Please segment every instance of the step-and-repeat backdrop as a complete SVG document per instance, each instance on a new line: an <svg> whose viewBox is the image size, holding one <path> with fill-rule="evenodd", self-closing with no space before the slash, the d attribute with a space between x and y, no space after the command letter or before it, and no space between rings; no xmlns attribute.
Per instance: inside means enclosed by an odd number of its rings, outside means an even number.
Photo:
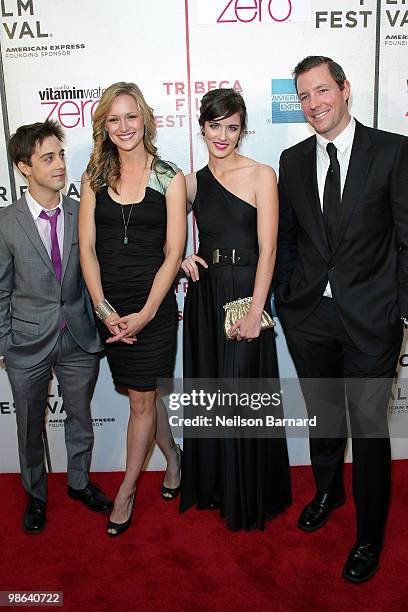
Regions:
<svg viewBox="0 0 408 612"><path fill-rule="evenodd" d="M80 178L89 158L91 147L91 119L103 91L111 83L122 80L137 82L155 112L160 156L176 163L187 173L206 164L206 149L199 137L197 115L201 98L206 91L219 87L232 87L244 94L249 113L248 131L242 145L242 153L277 168L281 150L309 136L311 132L302 115L291 77L292 68L307 54L329 55L343 66L352 85L351 112L361 123L408 135L408 4L405 0L225 0L95 0L62 2L57 0L5 0L0 3L1 17L1 56L4 75L4 91L0 129L0 205L10 205L12 198L5 140L19 125L49 118L58 120L65 130L69 177L65 193L74 198L79 198ZM128 399L114 390L106 363L103 359L92 406L95 432L93 470L123 469L125 434L128 416ZM18 471L16 429L12 398L4 367L0 372L0 471ZM51 383L48 405L47 428L52 466L55 471L65 470L64 425L65 414L57 379ZM283 377L296 376L279 324L277 330L280 372ZM181 336L183 304L188 281L182 277L175 286L180 312L179 346L175 376L182 376ZM292 464L308 463L307 440L288 440ZM395 400L390 409L390 421L408 413L408 402L396 383ZM397 437L393 441L393 457L408 457L408 441ZM148 467L157 470L164 464L161 454L155 450ZM190 219L187 253L195 248L195 229ZM15 173L14 180L18 197L26 187L21 176ZM400 359L400 378L408 365L405 346Z"/></svg>

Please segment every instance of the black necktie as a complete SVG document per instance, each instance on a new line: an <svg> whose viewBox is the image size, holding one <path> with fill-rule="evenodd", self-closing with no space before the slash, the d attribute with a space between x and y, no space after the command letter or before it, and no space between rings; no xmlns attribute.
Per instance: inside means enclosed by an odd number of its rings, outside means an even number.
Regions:
<svg viewBox="0 0 408 612"><path fill-rule="evenodd" d="M341 195L340 172L340 166L337 157L337 150L334 144L330 142L327 144L326 149L330 159L330 165L326 177L323 198L323 219L330 248L332 247L335 239L340 213Z"/></svg>

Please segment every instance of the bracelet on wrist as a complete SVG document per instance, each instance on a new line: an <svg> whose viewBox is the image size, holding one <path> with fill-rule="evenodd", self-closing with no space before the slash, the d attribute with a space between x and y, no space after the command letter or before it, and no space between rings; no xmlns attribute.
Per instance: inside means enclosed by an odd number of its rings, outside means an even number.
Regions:
<svg viewBox="0 0 408 612"><path fill-rule="evenodd" d="M95 313L101 321L105 321L111 314L118 314L116 311L106 299L104 299L104 301L95 305L94 309Z"/></svg>

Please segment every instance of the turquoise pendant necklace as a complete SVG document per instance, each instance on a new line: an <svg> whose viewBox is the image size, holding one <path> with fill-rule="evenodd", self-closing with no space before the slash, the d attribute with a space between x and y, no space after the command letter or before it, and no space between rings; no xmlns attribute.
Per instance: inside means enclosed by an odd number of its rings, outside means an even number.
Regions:
<svg viewBox="0 0 408 612"><path fill-rule="evenodd" d="M130 207L130 211L126 221L125 219L124 210L124 206L122 202L122 197L120 193L121 203L121 207L122 215L124 230L123 244L127 246L129 242L128 233L128 228L133 209L134 204L137 204L141 202L134 202L130 205L125 205ZM141 174L137 183L135 193L138 193L141 182L145 174L146 170L148 157L145 151L145 163Z"/></svg>
<svg viewBox="0 0 408 612"><path fill-rule="evenodd" d="M123 208L123 204L121 202L122 219L123 217L124 232L123 245L127 245L129 241L128 234L128 227L134 204L134 203L131 204L130 211L127 219L125 222L125 217Z"/></svg>

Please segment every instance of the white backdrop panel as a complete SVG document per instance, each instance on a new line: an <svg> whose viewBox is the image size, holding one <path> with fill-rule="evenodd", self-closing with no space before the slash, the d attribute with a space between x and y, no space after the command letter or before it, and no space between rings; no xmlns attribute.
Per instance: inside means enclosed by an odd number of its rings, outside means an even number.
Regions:
<svg viewBox="0 0 408 612"><path fill-rule="evenodd" d="M3 127L3 111L2 104L0 104L0 207L5 206L10 204L12 198L10 190L9 168L8 167L6 144L5 137L5 133Z"/></svg>
<svg viewBox="0 0 408 612"><path fill-rule="evenodd" d="M406 0L394 0L394 2L383 2L381 17L380 54L379 95L379 128L408 135L408 5Z"/></svg>
<svg viewBox="0 0 408 612"><path fill-rule="evenodd" d="M376 0L332 0L220 0L150 0L144 3L118 0L113 6L111 0L70 1L42 0L20 3L11 0L2 4L2 52L11 132L21 124L44 120L48 116L58 119L65 128L69 177L66 192L73 197L78 197L80 177L88 161L91 148L91 116L104 88L115 81L125 80L137 82L156 115L159 150L163 158L176 162L185 173L203 166L207 159L205 146L200 138L197 118L200 100L206 90L220 86L235 88L243 92L249 112L248 132L241 147L243 153L277 168L280 152L311 133L300 112L291 80L291 72L298 61L308 54L330 55L343 66L352 86L351 112L366 125L372 125L374 109ZM387 35L406 35L406 1L400 0L396 3L382 2L380 55L379 124L385 129L407 133L406 44L390 44ZM124 464L124 444L128 413L127 398L115 391L104 358L92 405L95 433L93 470L123 469ZM18 471L15 425L11 394L5 371L0 369L0 442L1 446L0 471ZM64 411L55 378L49 391L48 432L53 469L65 470L66 462L63 434ZM279 324L277 338L280 372L283 377L296 376ZM292 464L308 463L307 443L303 440L288 440ZM4 138L0 129L0 183L9 190ZM187 282L182 277L175 287L181 319ZM408 457L406 440L393 440L394 457ZM148 469L160 469L164 462L159 451L154 451ZM181 376L181 323L175 376ZM186 252L194 249L191 226ZM23 190L24 181L16 174L17 186ZM405 358L400 369L405 375Z"/></svg>

